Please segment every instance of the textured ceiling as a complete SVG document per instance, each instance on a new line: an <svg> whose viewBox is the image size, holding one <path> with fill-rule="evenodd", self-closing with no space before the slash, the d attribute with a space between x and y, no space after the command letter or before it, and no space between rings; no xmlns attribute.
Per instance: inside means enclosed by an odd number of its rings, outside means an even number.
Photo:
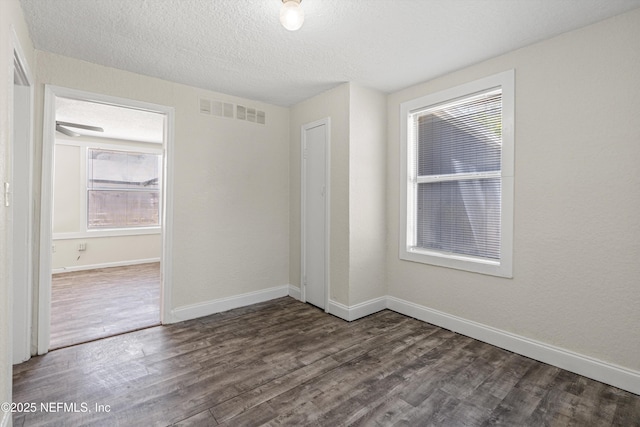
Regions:
<svg viewBox="0 0 640 427"><path fill-rule="evenodd" d="M298 32L289 32L279 24L280 0L20 0L36 48L104 65L202 88L285 106L293 105L343 82L350 81L386 92L391 92L564 32L640 7L640 0L302 0L306 22Z"/></svg>

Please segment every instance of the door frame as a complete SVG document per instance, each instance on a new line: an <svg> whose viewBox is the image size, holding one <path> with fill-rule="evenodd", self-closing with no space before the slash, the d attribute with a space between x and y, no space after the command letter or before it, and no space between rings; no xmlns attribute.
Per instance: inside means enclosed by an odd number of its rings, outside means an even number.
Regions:
<svg viewBox="0 0 640 427"><path fill-rule="evenodd" d="M301 126L301 216L301 274L300 278L301 290L301 301L306 303L306 236L306 201L307 197L306 190L307 168L306 164L307 160L306 155L306 131L322 125L326 126L325 141L325 238L325 282L324 286L325 302L324 311L329 313L330 267L330 207L331 193L330 189L331 177L330 173L331 169L331 121L329 116L325 118L308 123Z"/></svg>
<svg viewBox="0 0 640 427"><path fill-rule="evenodd" d="M13 196L10 213L11 231L17 219L26 222L27 241L22 243L27 246L25 252L26 275L25 279L26 287L23 292L17 292L17 283L13 269L15 245L12 234L8 243L11 250L9 256L9 265L11 265L11 295L10 313L12 336L12 358L14 364L26 361L31 357L32 341L33 258L34 253L33 238L34 213L33 170L34 150L33 146L34 100L34 82L33 77L15 29L11 26L13 61L11 78L15 80L14 75L19 75L20 85L28 88L24 121L26 125L26 136L22 142L26 144L26 156L19 163L15 163L15 154L16 144L15 131L16 115L21 113L15 111L15 99L17 95L14 90L15 82L11 82L9 92L10 159L10 169L8 181L14 187L15 176L14 171L20 169L26 172L27 180L26 211L16 216ZM19 311L23 316L18 323L15 313ZM15 195L10 191L11 196Z"/></svg>
<svg viewBox="0 0 640 427"><path fill-rule="evenodd" d="M37 344L38 354L46 353L50 344L52 247L53 185L53 168L55 137L55 97L64 97L84 101L101 103L163 114L166 118L165 123L163 149L163 170L162 237L160 312L160 320L162 324L172 323L171 311L172 303L172 257L173 221L174 128L175 111L172 107L51 85L45 85L43 129L40 238L39 293L38 303Z"/></svg>

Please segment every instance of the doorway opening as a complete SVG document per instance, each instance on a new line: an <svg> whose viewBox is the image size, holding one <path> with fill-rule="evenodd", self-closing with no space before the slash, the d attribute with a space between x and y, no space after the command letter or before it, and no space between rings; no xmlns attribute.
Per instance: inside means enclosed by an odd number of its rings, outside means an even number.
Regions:
<svg viewBox="0 0 640 427"><path fill-rule="evenodd" d="M168 240L171 234L170 223L171 192L170 187L173 108L47 86L45 90L45 133L43 147L43 187L41 237L41 272L38 332L38 353L167 323L169 276Z"/></svg>

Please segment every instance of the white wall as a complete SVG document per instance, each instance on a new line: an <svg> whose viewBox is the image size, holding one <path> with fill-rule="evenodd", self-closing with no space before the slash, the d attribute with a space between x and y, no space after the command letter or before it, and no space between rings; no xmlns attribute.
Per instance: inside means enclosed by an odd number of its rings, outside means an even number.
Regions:
<svg viewBox="0 0 640 427"><path fill-rule="evenodd" d="M54 273L65 271L123 265L159 260L161 255L162 241L159 229L152 234L150 230L142 234L121 236L109 235L100 231L87 233L84 218L80 213L87 208L83 202L86 198L86 165L84 160L86 155L86 144L92 145L98 143L102 146L115 147L122 146L128 149L143 148L141 149L157 148L159 144L151 144L103 139L98 141L87 138L76 138L72 140L57 138L55 147L54 166L53 241L52 268ZM79 243L86 243L86 251L78 251Z"/></svg>
<svg viewBox="0 0 640 427"><path fill-rule="evenodd" d="M290 133L290 267L290 283L300 287L301 251L300 217L301 181L301 126L328 116L331 120L331 149L330 280L330 303L335 302L346 307L386 295L385 270L385 250L386 244L385 215L386 95L351 83L346 83L296 105L291 108Z"/></svg>
<svg viewBox="0 0 640 427"><path fill-rule="evenodd" d="M349 242L350 251L349 286L349 306L351 306L386 295L386 270L385 266L386 238L386 95L351 83L350 88L350 108L349 113L350 123L349 156Z"/></svg>
<svg viewBox="0 0 640 427"><path fill-rule="evenodd" d="M632 12L528 47L390 95L388 99L388 236L387 269L389 294L420 305L629 369L640 371L640 216L640 77L640 9ZM399 106L402 102L512 68L516 71L514 278L506 279L403 261L398 259L399 165Z"/></svg>
<svg viewBox="0 0 640 427"><path fill-rule="evenodd" d="M82 270L156 262L160 260L162 244L161 234L157 234L121 236L111 236L88 238L66 239L53 239L52 272L57 273ZM87 248L81 252L78 248L81 243Z"/></svg>
<svg viewBox="0 0 640 427"><path fill-rule="evenodd" d="M36 104L43 105L43 84L49 84L175 107L175 127L173 240L173 308L284 285L288 284L288 109L220 94L43 52L37 51L37 80L39 84ZM199 111L199 97L208 97L259 108L266 112L267 125L203 115ZM36 158L41 158L41 134L36 136Z"/></svg>
<svg viewBox="0 0 640 427"><path fill-rule="evenodd" d="M12 131L12 117L11 113L13 102L12 96L13 84L13 34L14 30L31 71L34 67L34 52L18 0L1 0L0 5L0 156L0 182L8 181L10 152L10 142ZM11 289L12 278L11 269L12 262L9 245L11 229L10 222L10 210L4 207L4 196L0 202L0 402L11 402L12 368L12 341L11 304L12 300ZM10 422L11 413L0 412L0 425Z"/></svg>
<svg viewBox="0 0 640 427"><path fill-rule="evenodd" d="M56 143L54 150L54 168L53 189L54 193L53 208L53 222L52 227L54 235L58 233L77 233L81 231L81 199L84 186L82 184L83 175L86 180L86 174L81 169L81 149L79 146L60 144Z"/></svg>

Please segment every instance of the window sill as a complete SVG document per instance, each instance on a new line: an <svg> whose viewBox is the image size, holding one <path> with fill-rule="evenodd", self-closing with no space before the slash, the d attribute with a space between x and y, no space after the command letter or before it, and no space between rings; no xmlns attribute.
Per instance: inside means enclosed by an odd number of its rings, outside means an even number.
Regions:
<svg viewBox="0 0 640 427"><path fill-rule="evenodd" d="M512 268L511 263L504 260L498 261L453 254L428 251L410 248L405 248L400 251L399 258L402 260L437 266L449 268L476 273L508 278L512 278Z"/></svg>
<svg viewBox="0 0 640 427"><path fill-rule="evenodd" d="M53 233L52 240L86 239L92 238L111 237L129 236L144 235L161 234L161 227L141 227L137 228L116 229L102 230L90 230L83 232L61 233Z"/></svg>

